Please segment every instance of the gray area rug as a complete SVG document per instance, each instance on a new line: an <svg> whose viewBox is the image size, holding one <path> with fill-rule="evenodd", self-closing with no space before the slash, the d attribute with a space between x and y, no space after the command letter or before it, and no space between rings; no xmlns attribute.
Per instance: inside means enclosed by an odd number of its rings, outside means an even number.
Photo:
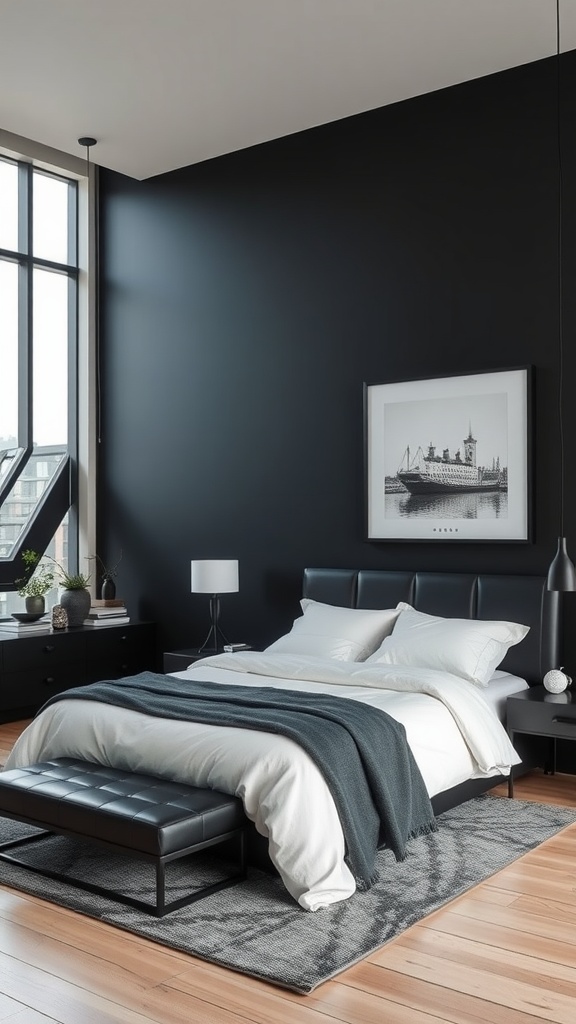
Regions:
<svg viewBox="0 0 576 1024"><path fill-rule="evenodd" d="M576 820L576 810L484 796L438 816L439 831L410 841L407 859L399 864L387 849L378 853L379 882L370 890L315 913L303 912L287 893L279 879L253 868L244 882L159 919L0 861L0 881L165 945L304 994L361 959L437 908L486 878ZM19 857L153 901L153 868L62 837L52 837L17 852ZM204 854L167 866L169 900L226 873L230 866ZM6 819L0 819L0 842L35 830Z"/></svg>

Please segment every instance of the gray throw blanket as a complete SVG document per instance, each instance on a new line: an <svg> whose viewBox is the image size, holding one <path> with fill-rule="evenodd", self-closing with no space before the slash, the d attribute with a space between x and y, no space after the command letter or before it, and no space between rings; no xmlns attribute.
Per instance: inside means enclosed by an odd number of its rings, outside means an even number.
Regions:
<svg viewBox="0 0 576 1024"><path fill-rule="evenodd" d="M65 699L94 700L134 710L158 717L253 729L284 735L298 743L314 761L326 779L338 811L346 844L346 861L360 890L368 888L377 878L374 868L377 847L387 845L399 860L404 859L407 839L436 829L433 811L422 777L407 743L404 726L381 710L352 699L285 689L231 685L179 679L151 672L143 672L137 675L67 690L52 697L43 707Z"/></svg>

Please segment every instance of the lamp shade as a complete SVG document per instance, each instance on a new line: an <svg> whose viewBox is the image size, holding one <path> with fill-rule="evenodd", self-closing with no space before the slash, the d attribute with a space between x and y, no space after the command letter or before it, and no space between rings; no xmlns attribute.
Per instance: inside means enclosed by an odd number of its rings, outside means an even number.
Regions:
<svg viewBox="0 0 576 1024"><path fill-rule="evenodd" d="M239 588L238 560L224 559L211 559L206 560L191 560L191 592L198 593L219 594L237 592Z"/></svg>
<svg viewBox="0 0 576 1024"><path fill-rule="evenodd" d="M574 565L568 555L566 545L566 539L559 536L557 553L550 566L547 578L547 591L568 592L576 590L576 571Z"/></svg>

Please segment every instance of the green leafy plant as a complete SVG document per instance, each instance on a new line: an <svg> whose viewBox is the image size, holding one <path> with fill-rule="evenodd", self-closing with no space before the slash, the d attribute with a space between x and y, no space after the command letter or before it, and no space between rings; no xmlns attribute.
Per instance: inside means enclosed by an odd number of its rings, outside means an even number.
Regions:
<svg viewBox="0 0 576 1024"><path fill-rule="evenodd" d="M26 598L44 596L54 586L55 573L49 566L40 564L40 554L28 548L22 554L22 558L25 568L25 575L15 581L19 596Z"/></svg>
<svg viewBox="0 0 576 1024"><path fill-rule="evenodd" d="M63 589L68 590L73 590L86 589L92 576L80 573L74 574L70 574L62 569L60 569L60 573L59 582Z"/></svg>
<svg viewBox="0 0 576 1024"><path fill-rule="evenodd" d="M30 548L21 553L25 568L25 576L15 581L19 595L24 597L35 596L44 596L54 585L56 580L62 588L67 590L86 589L91 579L90 575L79 573L73 574L64 569L58 562L49 555L43 556L47 562L52 563L55 568L40 562L41 556Z"/></svg>

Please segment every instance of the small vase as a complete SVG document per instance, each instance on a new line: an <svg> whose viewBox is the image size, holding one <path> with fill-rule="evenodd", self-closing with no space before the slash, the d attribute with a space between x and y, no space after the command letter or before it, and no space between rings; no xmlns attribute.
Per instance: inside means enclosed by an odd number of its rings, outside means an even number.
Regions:
<svg viewBox="0 0 576 1024"><path fill-rule="evenodd" d="M105 577L102 582L101 591L101 600L111 600L115 598L116 594L116 586L113 578L109 577Z"/></svg>
<svg viewBox="0 0 576 1024"><path fill-rule="evenodd" d="M60 599L61 607L65 609L68 617L68 628L77 628L83 625L84 621L87 617L91 604L91 596L89 591L82 588L76 589L67 589L62 592Z"/></svg>
<svg viewBox="0 0 576 1024"><path fill-rule="evenodd" d="M41 595L38 596L32 596L26 597L25 602L26 612L29 614L43 615L45 611L45 597Z"/></svg>

